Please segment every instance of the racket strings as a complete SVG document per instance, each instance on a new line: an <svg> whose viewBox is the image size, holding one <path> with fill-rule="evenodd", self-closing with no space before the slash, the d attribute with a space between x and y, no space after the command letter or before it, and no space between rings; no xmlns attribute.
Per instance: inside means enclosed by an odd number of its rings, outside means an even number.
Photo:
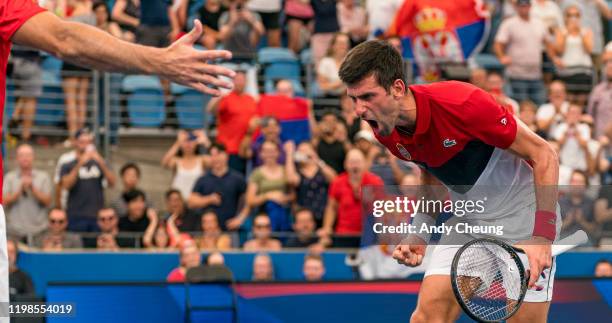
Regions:
<svg viewBox="0 0 612 323"><path fill-rule="evenodd" d="M505 249L498 245L493 243L480 242L472 245L465 249L461 255L457 264L457 284L462 301L472 313L484 320L495 321L502 320L512 313L518 304L522 289L520 270L516 263Z"/></svg>

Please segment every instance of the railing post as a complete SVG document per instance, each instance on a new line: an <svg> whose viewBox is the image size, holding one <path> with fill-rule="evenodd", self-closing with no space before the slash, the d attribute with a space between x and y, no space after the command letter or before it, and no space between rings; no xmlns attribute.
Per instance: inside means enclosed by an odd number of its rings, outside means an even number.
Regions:
<svg viewBox="0 0 612 323"><path fill-rule="evenodd" d="M110 92L110 73L103 73L103 102L104 124L103 151L104 155L107 160L110 160L110 137L113 132L111 128L111 120L110 122L111 115Z"/></svg>
<svg viewBox="0 0 612 323"><path fill-rule="evenodd" d="M94 70L92 74L93 91L92 95L93 99L92 110L92 130L94 134L95 138L95 144L98 148L100 144L100 129L99 125L100 123L99 116L100 106L99 108L100 96L100 71Z"/></svg>

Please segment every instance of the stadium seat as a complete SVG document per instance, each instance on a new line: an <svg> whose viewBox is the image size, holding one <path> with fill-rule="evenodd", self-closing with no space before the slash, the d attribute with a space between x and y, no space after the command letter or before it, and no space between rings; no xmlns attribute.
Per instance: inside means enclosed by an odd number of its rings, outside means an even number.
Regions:
<svg viewBox="0 0 612 323"><path fill-rule="evenodd" d="M179 127L185 129L196 129L207 128L212 123L205 111L206 107L212 96L203 94L197 91L189 89L179 95L175 101L175 108L178 121Z"/></svg>
<svg viewBox="0 0 612 323"><path fill-rule="evenodd" d="M52 82L46 82L43 76L43 84L42 96L38 99L35 117L35 124L43 126L59 126L65 119L65 106L63 89L60 84L55 84Z"/></svg>
<svg viewBox="0 0 612 323"><path fill-rule="evenodd" d="M302 51L300 55L300 60L302 64L306 66L311 64L312 62L312 52L310 48L307 48Z"/></svg>
<svg viewBox="0 0 612 323"><path fill-rule="evenodd" d="M135 127L160 127L165 119L165 103L162 89L158 78L146 76L127 76L122 83L122 90L128 93L127 104L128 113L131 125Z"/></svg>
<svg viewBox="0 0 612 323"><path fill-rule="evenodd" d="M272 48L269 47L261 49L258 53L258 62L262 65L264 72L264 80L290 79L299 81L301 74L301 64L295 54L288 49L284 48Z"/></svg>
<svg viewBox="0 0 612 323"><path fill-rule="evenodd" d="M279 62L296 62L298 59L294 53L290 50L286 48L265 47L258 51L258 60L260 64L269 64Z"/></svg>
<svg viewBox="0 0 612 323"><path fill-rule="evenodd" d="M504 67L495 56L496 55L484 53L480 53L475 56L475 60L478 65L479 66L487 70L502 70L505 68Z"/></svg>
<svg viewBox="0 0 612 323"><path fill-rule="evenodd" d="M230 322L238 322L238 302L235 290L235 278L231 270L226 265L199 265L201 266L190 268L186 273L186 278L184 283L185 289L185 322L189 323L193 321L193 317L196 312L208 312L216 313L216 320L207 319L210 321L225 321L229 318ZM225 297L219 297L208 299L203 304L202 301L196 303L190 291L191 284L199 284L201 283L215 283L226 290ZM229 314L219 317L220 311ZM204 321L202 316L199 321Z"/></svg>

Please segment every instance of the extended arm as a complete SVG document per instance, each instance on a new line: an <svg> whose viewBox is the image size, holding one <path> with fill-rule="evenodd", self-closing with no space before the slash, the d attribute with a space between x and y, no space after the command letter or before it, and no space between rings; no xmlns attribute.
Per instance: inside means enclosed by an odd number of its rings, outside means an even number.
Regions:
<svg viewBox="0 0 612 323"><path fill-rule="evenodd" d="M225 75L233 77L234 71L207 63L207 61L222 58L227 59L231 57L231 53L224 51L199 51L194 49L193 45L199 38L202 32L202 24L197 20L194 29L187 35L166 48L157 48L138 45L129 43L116 38L103 31L88 25L62 20L48 12L43 12L32 17L22 25L14 35L12 40L16 43L46 51L62 59L81 65L100 70L127 73L133 73L156 74L175 82L192 87L200 91L214 95L220 95L220 90L207 87L211 85L230 88L232 83L218 79L216 75Z"/></svg>

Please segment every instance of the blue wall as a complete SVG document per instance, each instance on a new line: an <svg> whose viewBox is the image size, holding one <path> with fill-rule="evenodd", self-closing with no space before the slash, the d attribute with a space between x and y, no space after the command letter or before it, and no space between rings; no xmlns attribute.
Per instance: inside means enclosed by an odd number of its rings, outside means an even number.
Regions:
<svg viewBox="0 0 612 323"><path fill-rule="evenodd" d="M328 323L349 322L353 323L380 322L407 322L416 305L420 282L357 282L310 284L253 284L240 284L237 288L240 323L313 323ZM49 318L48 323L76 322L101 323L145 322L152 323L184 322L185 289L182 284L115 284L107 285L92 284L75 286L51 285L48 289L48 302L73 302L77 310L71 318ZM549 316L549 322L600 322L612 317L610 298L612 291L612 280L600 280L594 281L583 279L579 280L560 280L555 283L555 293ZM230 305L229 289L218 285L198 285L191 288L190 293L193 305ZM199 311L193 322L231 322L231 314L227 312L204 313ZM463 315L458 322L474 322Z"/></svg>
<svg viewBox="0 0 612 323"><path fill-rule="evenodd" d="M90 253L70 252L56 253L22 252L19 257L18 264L21 269L27 272L32 276L38 295L44 295L48 282L159 282L164 281L168 273L178 265L178 253L123 252L115 253ZM592 275L595 263L602 258L612 259L612 252L570 252L559 256L557 260L557 277L586 277ZM286 281L295 281L302 280L302 266L305 253L300 252L271 253L277 280ZM325 280L350 280L354 278L354 273L344 262L346 254L342 252L326 252L323 256L326 267ZM224 253L226 263L233 271L238 281L249 281L252 275L252 263L254 253Z"/></svg>
<svg viewBox="0 0 612 323"><path fill-rule="evenodd" d="M95 253L65 252L59 253L21 252L18 261L18 266L32 276L38 295L44 295L48 282L160 282L165 281L167 274L178 266L178 253L155 253L139 252ZM302 280L302 267L305 252L270 253L272 259L277 280L293 281ZM344 264L346 254L341 252L327 252L323 256L326 267L325 280L349 280L354 278L351 268ZM226 264L231 268L238 281L249 281L252 276L252 263L255 253L224 253Z"/></svg>

